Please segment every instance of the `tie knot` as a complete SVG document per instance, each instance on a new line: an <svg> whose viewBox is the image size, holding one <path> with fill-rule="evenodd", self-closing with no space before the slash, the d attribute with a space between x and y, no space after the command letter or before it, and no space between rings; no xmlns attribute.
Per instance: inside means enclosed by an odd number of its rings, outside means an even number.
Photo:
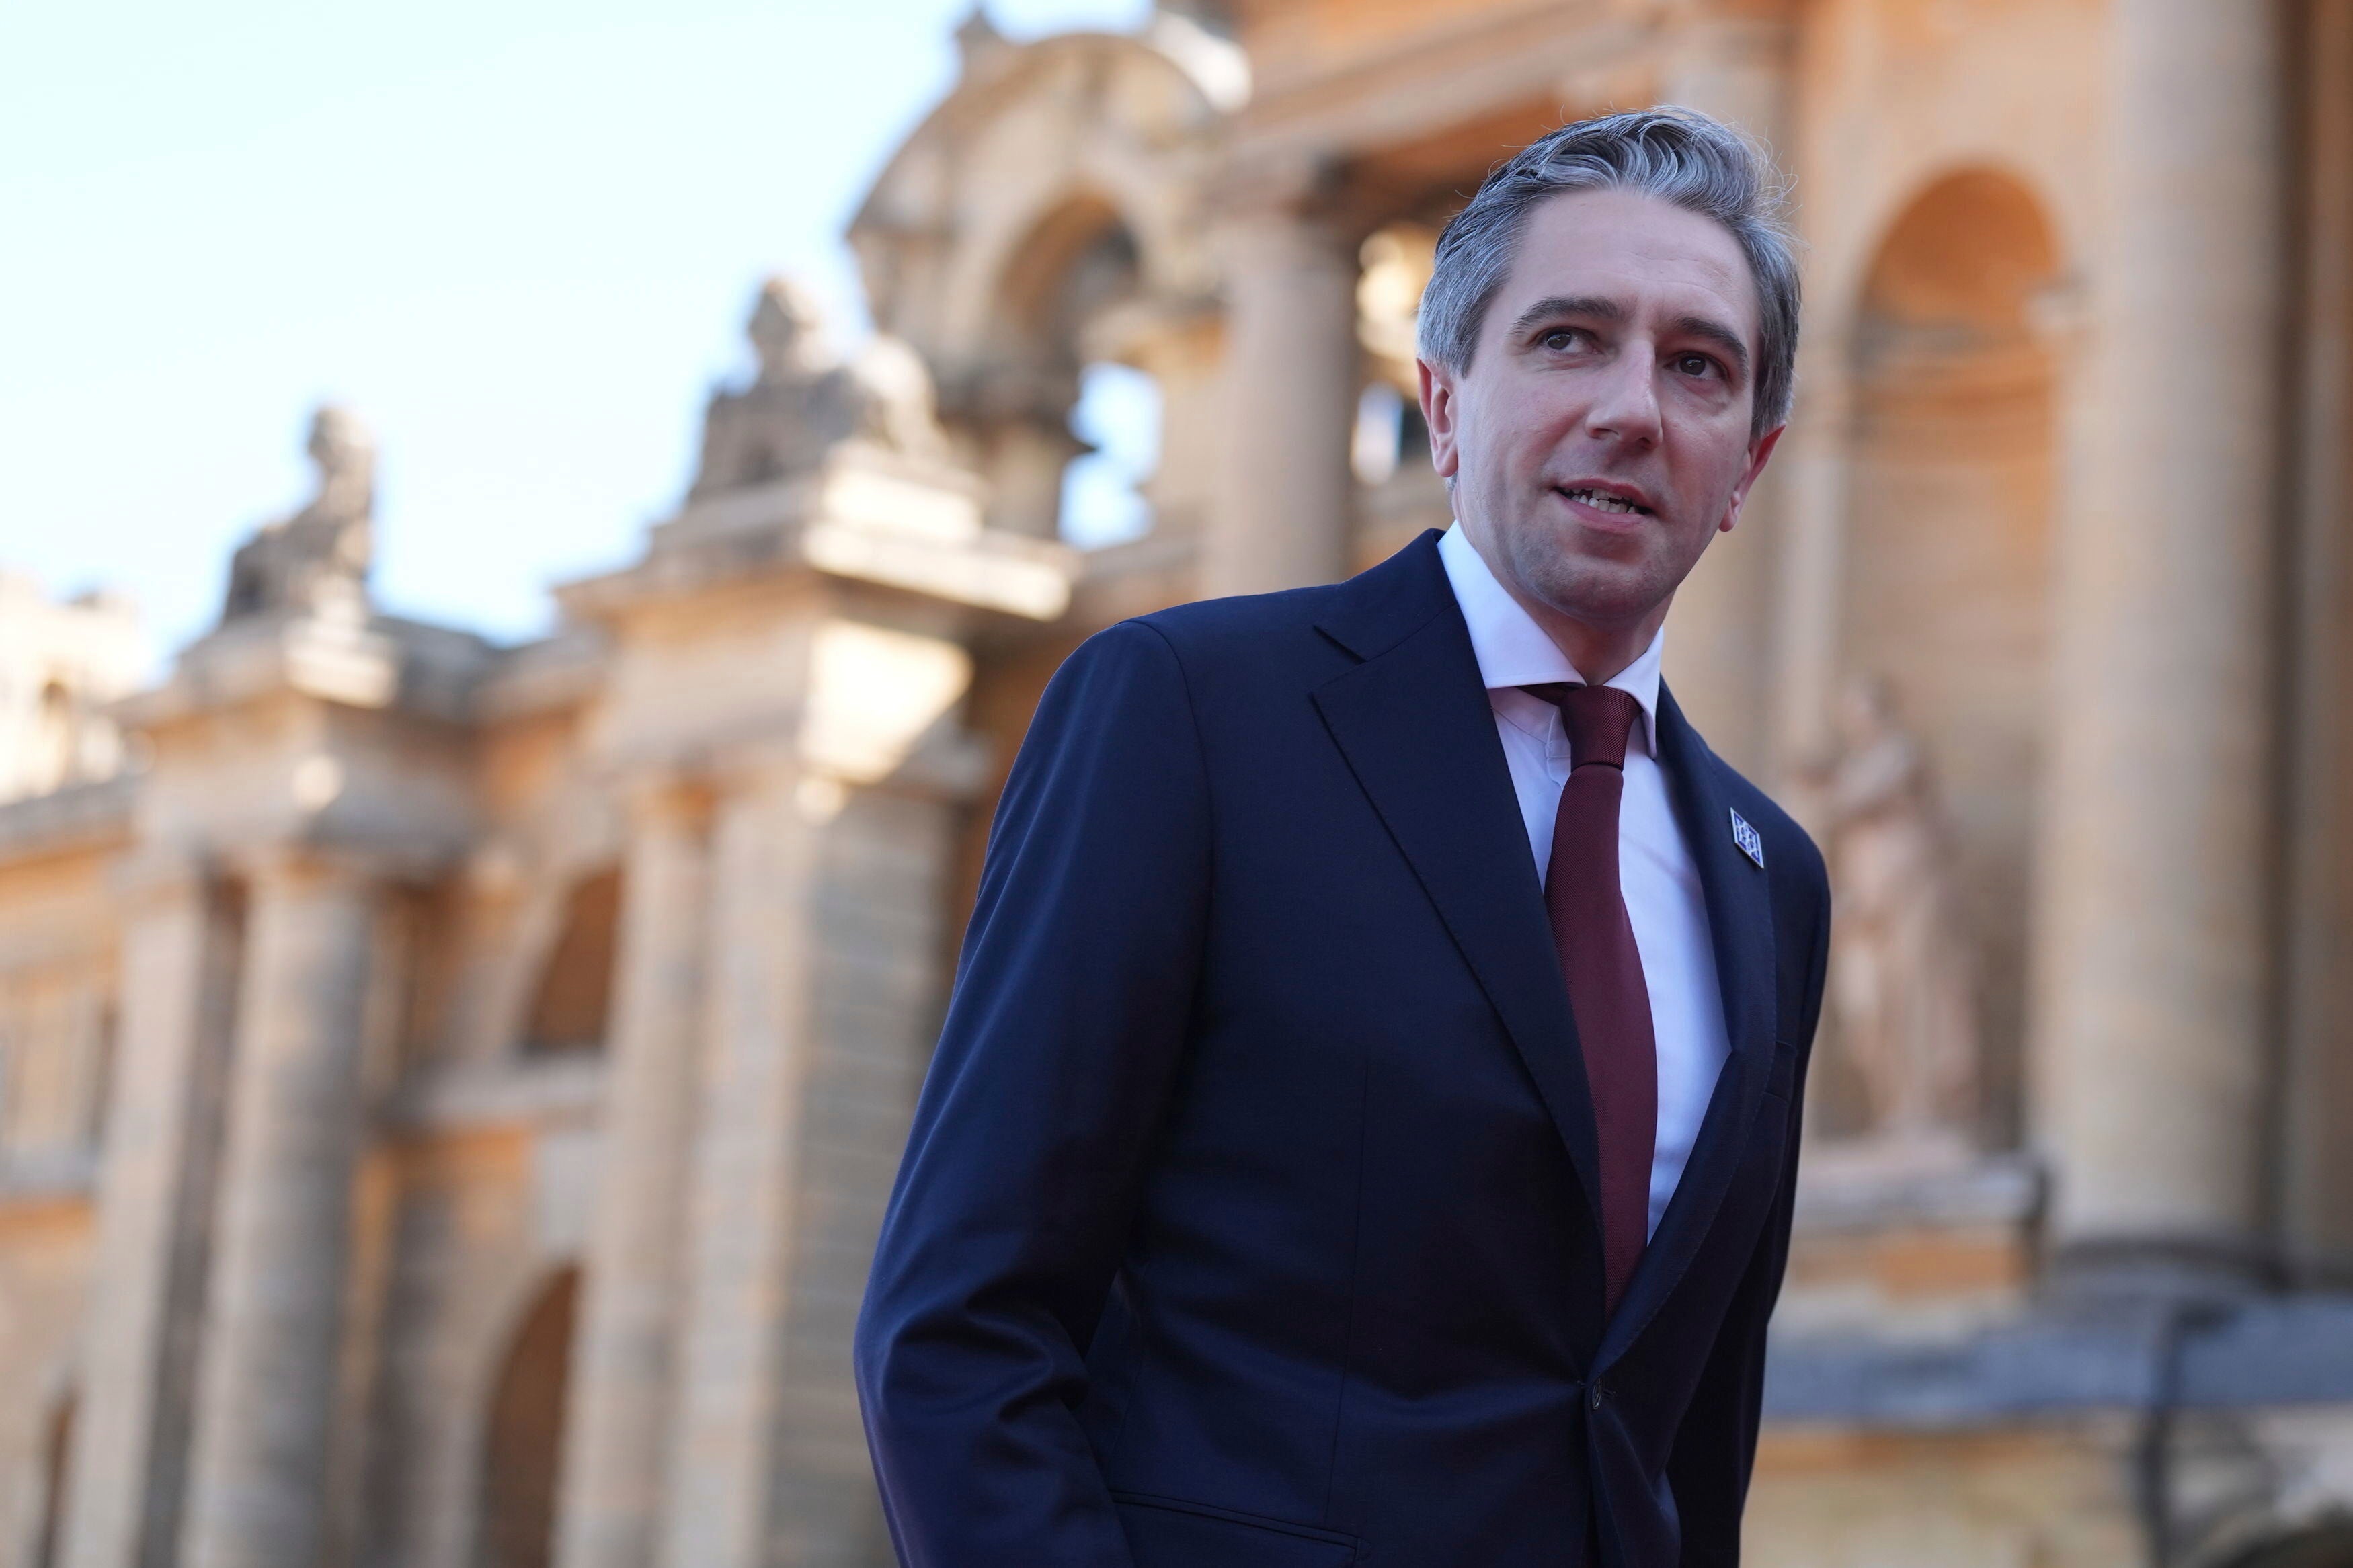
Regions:
<svg viewBox="0 0 2353 1568"><path fill-rule="evenodd" d="M1570 744L1572 770L1592 763L1622 769L1632 726L1641 710L1636 697L1616 687L1552 683L1522 688L1559 709Z"/></svg>

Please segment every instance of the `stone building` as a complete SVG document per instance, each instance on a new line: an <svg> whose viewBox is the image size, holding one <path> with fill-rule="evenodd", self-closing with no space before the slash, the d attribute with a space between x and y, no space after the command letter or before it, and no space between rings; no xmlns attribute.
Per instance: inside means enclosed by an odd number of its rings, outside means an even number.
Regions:
<svg viewBox="0 0 2353 1568"><path fill-rule="evenodd" d="M368 598L374 448L348 414L317 421L318 495L237 552L218 625L134 695L106 615L1 590L0 976L0 1565L16 1568L858 1568L888 1561L848 1380L849 1326L1002 773L1045 676L1091 630L1179 598L1333 578L1446 518L1409 407L1411 313L1438 225L1499 154L1567 116L1660 100L1708 108L1770 142L1794 175L1810 300L1799 415L1747 522L1709 553L1670 624L1669 679L1720 750L1797 802L1830 848L1843 902L1803 1198L1751 1511L1752 1558L1774 1568L2318 1568L2352 1563L2353 1121L2353 0L1238 0L1161 7L1142 32L1008 42L977 16L962 28L963 77L885 168L850 230L882 336L852 353L780 282L754 310L754 375L712 396L699 475L627 569L562 589L558 633L520 647L387 616ZM1162 411L1148 532L1084 552L1059 539L1080 387L1106 363L1150 376Z"/></svg>
<svg viewBox="0 0 2353 1568"><path fill-rule="evenodd" d="M0 803L49 793L113 775L122 764L121 736L104 710L139 684L143 651L136 615L129 604L101 592L86 593L63 603L47 600L37 581L18 574L0 572Z"/></svg>

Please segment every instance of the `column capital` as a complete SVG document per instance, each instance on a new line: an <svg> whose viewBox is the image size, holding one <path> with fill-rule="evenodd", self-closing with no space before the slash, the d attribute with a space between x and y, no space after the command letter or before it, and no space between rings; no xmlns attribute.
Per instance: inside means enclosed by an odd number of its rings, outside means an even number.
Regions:
<svg viewBox="0 0 2353 1568"><path fill-rule="evenodd" d="M1664 22L1657 68L1657 94L1663 100L1721 118L1774 150L1785 142L1797 24L1785 6L1775 5L1682 5L1672 7Z"/></svg>
<svg viewBox="0 0 2353 1568"><path fill-rule="evenodd" d="M810 770L797 736L742 740L710 751L701 761L711 800L718 806L747 796L789 794Z"/></svg>
<svg viewBox="0 0 2353 1568"><path fill-rule="evenodd" d="M634 824L660 824L698 828L707 824L720 783L705 764L688 767L632 769L617 780L617 791L628 818Z"/></svg>
<svg viewBox="0 0 2353 1568"><path fill-rule="evenodd" d="M219 859L223 868L258 884L342 883L346 884L395 884L422 880L443 868L441 859L380 848L341 845L293 842L244 847L223 852Z"/></svg>
<svg viewBox="0 0 2353 1568"><path fill-rule="evenodd" d="M1222 167L1209 186L1207 200L1213 219L1257 215L1299 216L1319 212L1345 189L1346 179L1345 161L1334 153L1304 147L1255 149L1234 156Z"/></svg>
<svg viewBox="0 0 2353 1568"><path fill-rule="evenodd" d="M1229 161L1211 180L1204 204L1216 247L1229 268L1271 240L1302 256L1328 254L1354 271L1357 246L1378 221L1379 208L1356 177L1350 161L1337 153L1306 146L1246 151Z"/></svg>
<svg viewBox="0 0 2353 1568"><path fill-rule="evenodd" d="M217 878L222 868L215 858L193 847L149 842L130 850L113 863L108 877L113 897L129 909L182 900L202 894Z"/></svg>

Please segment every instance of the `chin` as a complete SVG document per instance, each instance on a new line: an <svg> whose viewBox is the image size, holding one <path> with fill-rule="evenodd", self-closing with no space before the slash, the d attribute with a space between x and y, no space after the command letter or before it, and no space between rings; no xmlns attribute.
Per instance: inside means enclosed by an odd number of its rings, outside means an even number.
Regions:
<svg viewBox="0 0 2353 1568"><path fill-rule="evenodd" d="M1536 558L1515 560L1522 582L1538 599L1574 619L1596 626L1616 625L1641 619L1672 592L1672 584L1665 582L1657 563L1648 560L1625 562L1552 546L1528 552Z"/></svg>

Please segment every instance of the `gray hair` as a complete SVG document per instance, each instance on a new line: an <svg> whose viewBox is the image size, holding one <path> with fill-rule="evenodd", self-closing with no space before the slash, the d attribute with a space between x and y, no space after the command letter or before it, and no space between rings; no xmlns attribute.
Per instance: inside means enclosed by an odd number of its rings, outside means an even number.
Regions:
<svg viewBox="0 0 2353 1568"><path fill-rule="evenodd" d="M1786 421L1792 400L1801 288L1791 235L1781 216L1785 190L1764 151L1716 119L1689 109L1662 107L1588 119L1550 132L1492 171L1469 203L1446 226L1437 245L1434 268L1419 307L1419 350L1425 358L1460 374L1470 368L1485 314L1508 271L1529 216L1539 203L1562 193L1618 189L1636 190L1714 219L1729 231L1744 252L1759 296L1760 331L1752 405L1752 438Z"/></svg>

